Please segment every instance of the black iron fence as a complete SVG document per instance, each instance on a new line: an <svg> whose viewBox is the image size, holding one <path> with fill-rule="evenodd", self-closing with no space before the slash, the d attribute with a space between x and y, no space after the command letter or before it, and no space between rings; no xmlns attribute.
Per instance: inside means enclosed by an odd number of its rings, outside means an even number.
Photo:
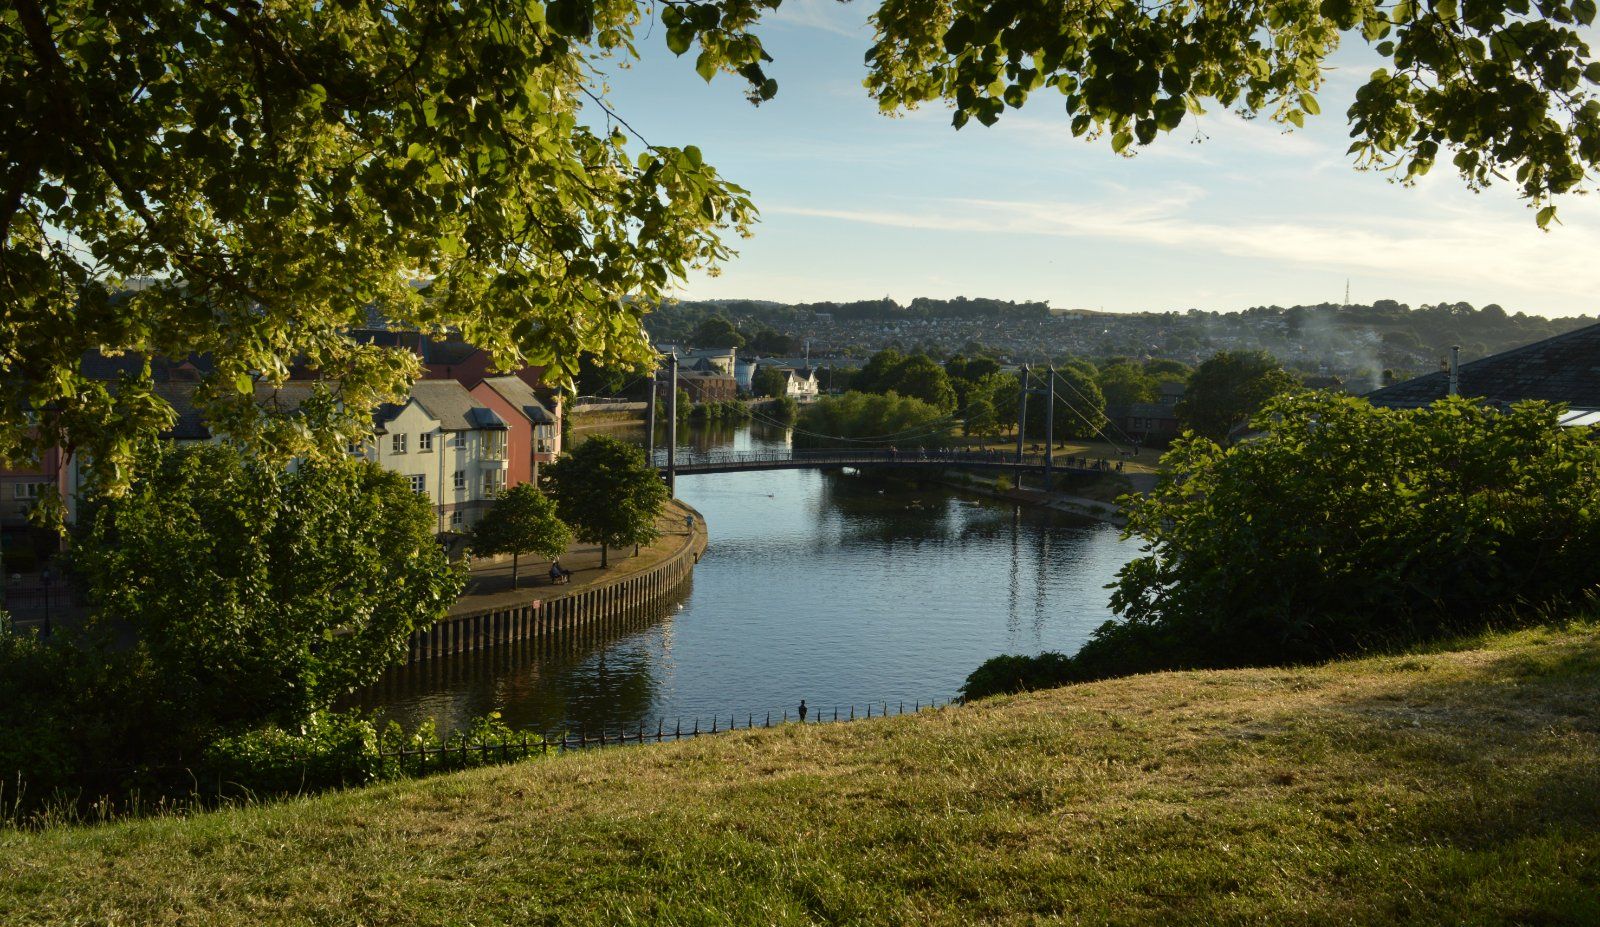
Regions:
<svg viewBox="0 0 1600 927"><path fill-rule="evenodd" d="M615 729L591 734L585 730L538 735L527 732L510 732L495 736L467 738L435 745L422 745L383 750L381 756L386 764L394 764L390 771L414 776L542 756L594 749L672 742L744 730L767 729L792 724L814 726L901 715L948 707L959 702L954 699L915 701L908 707L904 701L868 703L864 706L832 706L826 709L809 709L804 717L787 711L746 714L743 720L734 713L694 719L687 725L681 718L669 726L660 719L654 729L641 725L629 730Z"/></svg>

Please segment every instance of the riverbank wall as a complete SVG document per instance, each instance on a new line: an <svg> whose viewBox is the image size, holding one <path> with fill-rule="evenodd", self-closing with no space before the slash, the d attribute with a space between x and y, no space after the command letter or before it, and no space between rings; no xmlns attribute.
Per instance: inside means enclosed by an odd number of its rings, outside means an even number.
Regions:
<svg viewBox="0 0 1600 927"><path fill-rule="evenodd" d="M704 517L681 500L674 500L670 506L694 518L693 526L672 549L648 563L617 562L611 572L597 580L576 588L549 586L495 596L496 601L481 608L456 609L433 625L413 633L408 643L406 663L413 664L441 657L474 651L576 629L603 630L608 622L617 621L675 592L690 575L709 544Z"/></svg>

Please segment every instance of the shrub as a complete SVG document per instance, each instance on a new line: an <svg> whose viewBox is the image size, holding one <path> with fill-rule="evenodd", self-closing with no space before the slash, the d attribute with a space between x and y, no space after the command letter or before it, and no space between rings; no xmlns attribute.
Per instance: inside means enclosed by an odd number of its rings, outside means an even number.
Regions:
<svg viewBox="0 0 1600 927"><path fill-rule="evenodd" d="M960 691L961 697L969 700L993 695L1033 690L1058 686L1069 680L1070 658L1058 652L1046 652L1036 656L1002 655L987 660L968 676Z"/></svg>
<svg viewBox="0 0 1600 927"><path fill-rule="evenodd" d="M215 785L220 793L250 792L261 794L289 794L369 783L379 778L383 771L378 732L372 722L355 713L315 712L297 733L271 726L217 739L205 749L199 778L207 786Z"/></svg>
<svg viewBox="0 0 1600 927"><path fill-rule="evenodd" d="M1554 406L1530 402L1502 412L1458 398L1415 410L1376 409L1360 398L1315 394L1279 398L1257 419L1260 437L1225 450L1205 438L1182 438L1163 459L1166 473L1153 494L1128 500L1129 533L1145 539L1150 552L1123 568L1112 599L1113 608L1130 623L1159 626L1191 658L1218 664L1318 660L1369 646L1407 642L1480 624L1498 612L1583 593L1600 581L1600 448L1583 429L1561 429Z"/></svg>

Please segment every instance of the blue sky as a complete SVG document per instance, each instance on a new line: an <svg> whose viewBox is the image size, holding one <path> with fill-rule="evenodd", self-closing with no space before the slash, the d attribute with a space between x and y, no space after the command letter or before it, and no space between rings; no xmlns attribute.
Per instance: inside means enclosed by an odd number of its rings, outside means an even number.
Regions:
<svg viewBox="0 0 1600 927"><path fill-rule="evenodd" d="M721 75L709 85L666 49L659 27L639 44L646 60L611 76L612 106L652 144L697 145L727 178L752 190L763 220L718 277L694 276L679 295L688 298L759 298L789 301L968 296L1047 300L1056 307L1115 310L1234 309L1342 300L1347 277L1353 302L1391 298L1414 304L1462 300L1550 316L1600 312L1600 197L1570 197L1560 203L1562 226L1543 234L1509 184L1471 193L1444 163L1411 188L1351 168L1343 112L1369 65L1344 52L1319 98L1324 114L1290 134L1265 119L1246 121L1221 110L1183 125L1129 159L1111 154L1108 144L1072 138L1055 95L1043 93L987 130L975 122L957 133L938 105L898 118L882 117L862 87L869 6L822 0L786 0L778 15L760 28L781 88L776 100L750 107L738 80Z"/></svg>

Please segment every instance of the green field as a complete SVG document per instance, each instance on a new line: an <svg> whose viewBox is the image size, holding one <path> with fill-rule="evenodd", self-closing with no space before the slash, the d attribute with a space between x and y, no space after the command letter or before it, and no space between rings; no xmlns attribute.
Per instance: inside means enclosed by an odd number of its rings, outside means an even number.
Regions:
<svg viewBox="0 0 1600 927"><path fill-rule="evenodd" d="M731 734L684 744L605 751L217 813L37 832L0 832L0 925L801 924L1600 924L1600 629L1589 625L1487 638L1466 649L1346 662L1317 668L1150 675L872 722Z"/></svg>

